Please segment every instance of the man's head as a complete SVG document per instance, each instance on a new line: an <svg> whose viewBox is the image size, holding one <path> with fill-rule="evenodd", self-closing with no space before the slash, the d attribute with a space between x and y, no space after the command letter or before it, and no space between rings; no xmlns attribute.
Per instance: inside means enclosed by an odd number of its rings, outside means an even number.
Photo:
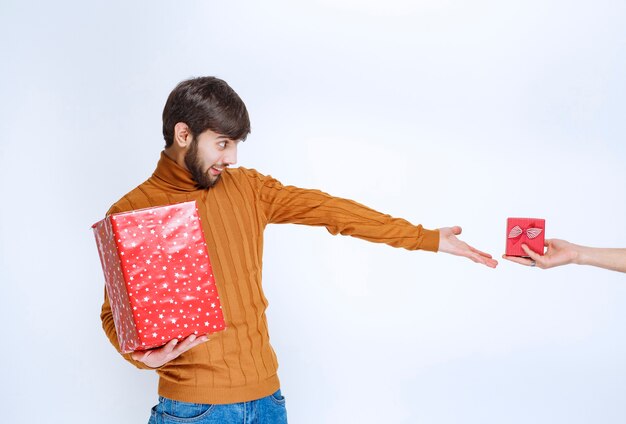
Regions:
<svg viewBox="0 0 626 424"><path fill-rule="evenodd" d="M163 133L166 144L166 148L171 146L174 140L174 128L177 123L182 122L187 124L193 136L197 136L206 130L210 130L234 140L244 140L250 132L250 123L246 106L234 90L223 80L213 77L199 77L183 81L176 86L167 99L163 112Z"/></svg>
<svg viewBox="0 0 626 424"><path fill-rule="evenodd" d="M227 166L236 163L237 142L245 139L250 132L250 122L245 104L230 86L224 81L214 77L200 77L181 82L170 94L163 110L163 133L166 144L166 153L191 172L194 179L200 188L209 188L217 182L222 170Z"/></svg>

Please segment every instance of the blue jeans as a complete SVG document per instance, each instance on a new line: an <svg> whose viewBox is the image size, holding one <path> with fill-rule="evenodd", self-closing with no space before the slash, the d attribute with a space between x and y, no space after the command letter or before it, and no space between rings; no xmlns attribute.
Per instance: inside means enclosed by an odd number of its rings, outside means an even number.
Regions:
<svg viewBox="0 0 626 424"><path fill-rule="evenodd" d="M287 424L287 416L284 398L279 390L272 395L256 400L242 403L224 404L201 404L181 402L159 396L159 404L152 408L149 424L180 424L184 423L215 424Z"/></svg>

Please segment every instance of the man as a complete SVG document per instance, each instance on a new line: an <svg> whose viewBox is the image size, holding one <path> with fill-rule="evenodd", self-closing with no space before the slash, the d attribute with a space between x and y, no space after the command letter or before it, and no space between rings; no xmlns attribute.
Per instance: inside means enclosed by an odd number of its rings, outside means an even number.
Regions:
<svg viewBox="0 0 626 424"><path fill-rule="evenodd" d="M210 76L182 81L170 94L163 111L163 132L166 144L153 175L113 205L108 214L193 200L197 201L203 229L228 329L209 338L191 336L180 342L173 340L161 348L125 355L126 359L139 368L156 369L159 376L159 404L153 408L150 423L156 423L190 419L204 423L287 423L286 413L277 375L277 360L269 341L265 312L267 305L261 284L263 232L266 225L272 223L293 223L326 227L332 234L342 234L413 250L440 251L464 257L493 268L498 263L490 256L457 239L462 230L458 227L431 230L382 214L350 200L336 198L322 192L283 185L276 180L251 169L229 167L237 162L237 146L250 132L248 113L242 100L224 81ZM119 351L109 300L106 295L101 315L106 334Z"/></svg>

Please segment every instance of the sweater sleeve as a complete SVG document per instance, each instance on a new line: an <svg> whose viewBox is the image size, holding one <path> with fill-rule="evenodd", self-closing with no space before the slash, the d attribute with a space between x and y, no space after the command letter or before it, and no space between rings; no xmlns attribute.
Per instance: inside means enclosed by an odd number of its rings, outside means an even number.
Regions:
<svg viewBox="0 0 626 424"><path fill-rule="evenodd" d="M333 235L339 234L352 236L372 242L387 244L391 246L411 250L419 250L437 251L439 244L439 231L425 229L420 225L414 225L403 219L384 214L351 200L335 197L318 190L304 189L291 186L285 186L270 176L261 178L262 183L259 196L261 207L266 217L268 223L290 223L317 226L324 226Z"/></svg>
<svg viewBox="0 0 626 424"><path fill-rule="evenodd" d="M102 322L102 327L110 342L123 357L125 359L139 369L154 369L149 367L142 362L133 360L130 354L123 354L121 353L114 322L110 303L108 295L105 288L103 305L102 305L100 317ZM121 212L124 209L114 206L107 212L107 216L113 213Z"/></svg>

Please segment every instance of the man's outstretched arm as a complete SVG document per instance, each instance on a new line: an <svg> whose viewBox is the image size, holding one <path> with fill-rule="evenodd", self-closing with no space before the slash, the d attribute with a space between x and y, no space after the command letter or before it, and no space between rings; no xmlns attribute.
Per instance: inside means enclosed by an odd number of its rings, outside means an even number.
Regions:
<svg viewBox="0 0 626 424"><path fill-rule="evenodd" d="M292 186L285 186L271 177L264 176L253 171L247 171L253 179L254 183L258 185L260 205L267 223L290 223L325 227L332 234L340 234L360 238L371 242L384 243L394 247L415 250L439 251L469 258L475 262L495 268L498 263L491 256L472 247L457 238L462 229L458 226L436 230L428 230L419 225L414 225L403 219L384 214L351 200L332 196L318 190L304 189Z"/></svg>

